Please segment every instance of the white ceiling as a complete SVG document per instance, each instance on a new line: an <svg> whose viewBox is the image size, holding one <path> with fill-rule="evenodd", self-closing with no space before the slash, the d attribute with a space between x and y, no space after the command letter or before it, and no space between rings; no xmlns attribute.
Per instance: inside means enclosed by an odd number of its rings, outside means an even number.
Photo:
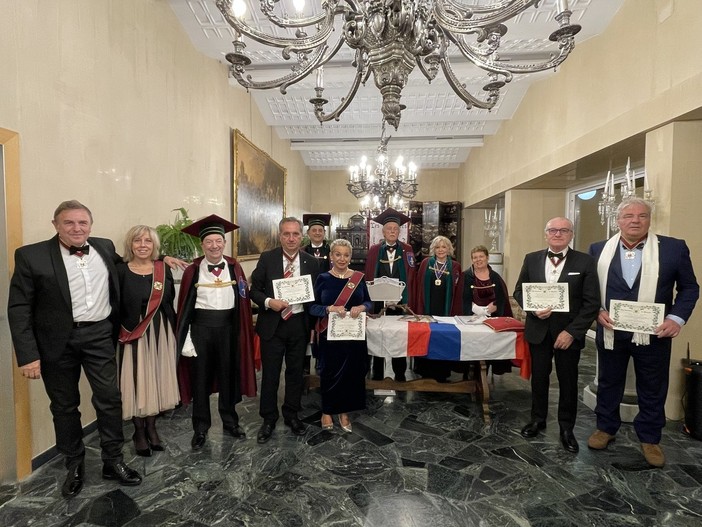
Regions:
<svg viewBox="0 0 702 527"><path fill-rule="evenodd" d="M393 136L387 148L392 159L399 154L414 161L420 169L456 168L467 159L472 149L482 146L484 137L496 133L502 121L511 118L532 82L555 73L547 72L517 76L504 88L499 103L490 111L477 109L467 110L464 103L455 95L441 73L430 85L416 67L402 93L402 103L406 105L397 132L388 126L387 133ZM345 169L357 163L362 153L372 157L378 144L381 131L381 95L371 80L361 88L338 122L319 124L308 101L314 94L315 78L313 74L297 84L289 87L285 96L278 90L252 90L253 98L268 125L274 128L279 137L291 141L293 149L299 151L306 165L313 170ZM214 0L168 0L195 47L204 54L229 65L224 56L232 50L233 31L216 7ZM506 24L510 30L503 38L499 53L503 58L528 59L546 56L553 45L547 38L558 26L554 18L557 0L542 0L537 8L530 8ZM576 36L575 55L578 51L578 44L602 32L625 0L569 0L571 23L582 25L582 31ZM326 65L324 98L329 98L328 111L337 106L347 92L355 71L351 64L354 52L346 47L335 56L334 66ZM293 60L285 61L277 51L245 39L253 64L249 68L255 77L288 74ZM454 69L473 94L481 96L482 86L489 81L486 72L453 58ZM248 22L263 31L280 35L280 30L264 19L253 18L250 6L247 10ZM308 3L306 15L319 10L320 0ZM473 0L473 4L487 4L490 0ZM281 6L290 5L292 0L281 0ZM235 80L231 78L232 85L244 90Z"/></svg>

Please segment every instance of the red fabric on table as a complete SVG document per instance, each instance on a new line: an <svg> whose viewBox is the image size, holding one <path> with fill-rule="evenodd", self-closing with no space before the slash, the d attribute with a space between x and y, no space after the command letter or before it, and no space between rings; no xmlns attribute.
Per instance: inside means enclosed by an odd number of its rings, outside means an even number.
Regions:
<svg viewBox="0 0 702 527"><path fill-rule="evenodd" d="M516 333L515 350L515 359L512 361L514 365L520 368L520 377L528 380L531 376L531 357L528 343L524 337L524 333L517 331Z"/></svg>
<svg viewBox="0 0 702 527"><path fill-rule="evenodd" d="M407 355L411 357L418 356L425 356L428 352L431 330L429 323L419 322L408 322L408 332Z"/></svg>

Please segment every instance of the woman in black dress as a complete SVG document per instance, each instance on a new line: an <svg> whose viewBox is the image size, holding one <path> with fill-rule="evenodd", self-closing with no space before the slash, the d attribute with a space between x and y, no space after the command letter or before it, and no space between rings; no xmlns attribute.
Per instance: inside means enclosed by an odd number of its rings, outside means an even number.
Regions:
<svg viewBox="0 0 702 527"><path fill-rule="evenodd" d="M175 408L179 401L179 396L176 372L175 312L173 308L173 301L175 294L174 284L170 269L158 260L160 245L157 233L149 226L137 225L129 230L125 238L125 264L118 266L121 294L120 318L121 322L120 343L120 387L122 395L123 419L131 419L135 429L133 439L137 455L150 456L152 450L162 452L163 448L156 429L156 417L161 412Z"/></svg>
<svg viewBox="0 0 702 527"><path fill-rule="evenodd" d="M365 340L327 340L328 313L336 313L356 318L363 312L368 312L372 306L364 278L363 273L349 269L352 251L350 241L339 239L332 242L330 246L330 257L332 265L330 271L319 275L314 286L315 302L310 308L310 314L320 319L317 325L317 337L319 341L319 359L322 412L321 424L324 431L333 429L333 415L338 414L340 427L347 432L352 432L352 427L348 412L365 409L365 378L367 370L367 348Z"/></svg>
<svg viewBox="0 0 702 527"><path fill-rule="evenodd" d="M463 311L464 315L494 316L498 317L513 316L506 284L499 274L490 267L488 263L489 252L485 246L480 245L471 249L471 257L472 265L464 272L463 289ZM488 361L494 374L501 374L510 372L512 363L509 359Z"/></svg>

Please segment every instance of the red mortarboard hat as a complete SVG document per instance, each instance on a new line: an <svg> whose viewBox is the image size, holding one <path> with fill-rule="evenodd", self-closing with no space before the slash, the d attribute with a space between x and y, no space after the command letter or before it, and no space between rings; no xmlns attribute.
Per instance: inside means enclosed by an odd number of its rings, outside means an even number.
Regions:
<svg viewBox="0 0 702 527"><path fill-rule="evenodd" d="M410 218L406 215L392 208L388 208L372 220L376 222L384 225L389 222L394 222L401 226L410 221Z"/></svg>
<svg viewBox="0 0 702 527"><path fill-rule="evenodd" d="M303 214L303 224L309 227L316 225L319 225L325 227L329 226L331 218L331 214L316 213L312 214Z"/></svg>
<svg viewBox="0 0 702 527"><path fill-rule="evenodd" d="M200 219L180 230L186 233L200 238L202 240L207 236L211 234L219 234L223 236L227 233L239 228L237 225L214 214Z"/></svg>

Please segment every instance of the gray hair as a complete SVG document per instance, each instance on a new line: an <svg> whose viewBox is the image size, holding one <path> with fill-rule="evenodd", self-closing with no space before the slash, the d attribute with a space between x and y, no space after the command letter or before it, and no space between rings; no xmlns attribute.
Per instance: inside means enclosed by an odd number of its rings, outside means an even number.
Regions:
<svg viewBox="0 0 702 527"><path fill-rule="evenodd" d="M435 256L435 251L436 247L442 244L447 246L449 255L453 256L454 252L454 248L452 243L447 237L439 235L435 237L430 244L429 253L431 256Z"/></svg>
<svg viewBox="0 0 702 527"><path fill-rule="evenodd" d="M623 200L617 207L617 218L620 217L624 209L633 206L637 205L644 206L647 210L650 216L652 210L651 203L641 198L636 197L632 197Z"/></svg>
<svg viewBox="0 0 702 527"><path fill-rule="evenodd" d="M303 225L302 221L295 217L284 217L279 223L279 234L282 230L282 225L286 223L296 222L298 224L300 232L302 233L303 229Z"/></svg>

